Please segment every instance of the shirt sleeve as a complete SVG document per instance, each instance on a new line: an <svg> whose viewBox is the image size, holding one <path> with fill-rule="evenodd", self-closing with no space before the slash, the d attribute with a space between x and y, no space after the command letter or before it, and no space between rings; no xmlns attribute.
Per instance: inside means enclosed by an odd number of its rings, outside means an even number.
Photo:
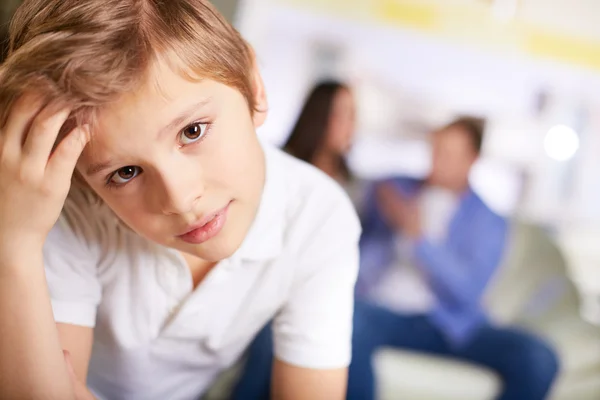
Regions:
<svg viewBox="0 0 600 400"><path fill-rule="evenodd" d="M479 223L476 234L472 235L472 240L469 254L460 255L453 249L443 244L437 244L427 239L423 238L417 241L415 247L415 254L418 264L422 267L435 294L449 304L458 308L467 308L474 304L479 304L480 299L502 258L506 240L507 224L502 218L487 218Z"/></svg>
<svg viewBox="0 0 600 400"><path fill-rule="evenodd" d="M351 353L352 320L354 299L353 294L357 276L359 259L358 244L360 233L360 224L355 211L347 197L340 194L340 200L329 213L323 212L323 218L315 222L317 228L303 247L299 256L298 272L292 290L290 298L274 321L275 353L277 358L290 364L305 368L320 369L334 369L347 367L350 363Z"/></svg>
<svg viewBox="0 0 600 400"><path fill-rule="evenodd" d="M96 239L98 235L93 224L94 218L88 213L86 208L72 199L68 199L60 218L50 232L44 245L43 255L47 282L49 290L55 322L90 327L95 327L96 311L101 299L101 285L97 276L97 270L99 255Z"/></svg>

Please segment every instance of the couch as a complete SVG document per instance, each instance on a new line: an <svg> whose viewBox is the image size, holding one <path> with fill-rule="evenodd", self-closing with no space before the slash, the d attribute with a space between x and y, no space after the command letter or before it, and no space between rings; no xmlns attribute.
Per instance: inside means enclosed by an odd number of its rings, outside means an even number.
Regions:
<svg viewBox="0 0 600 400"><path fill-rule="evenodd" d="M538 226L518 221L513 227L509 247L503 264L485 296L485 306L491 319L500 324L514 324L525 328L542 336L555 346L561 359L561 372L551 394L552 400L600 400L600 328L584 321L579 314L580 304L578 292L569 277L565 256L550 235ZM384 348L376 354L374 360L378 382L378 396L380 400L404 399L413 400L490 400L496 398L501 388L501 382L494 372L475 365L401 350Z"/></svg>

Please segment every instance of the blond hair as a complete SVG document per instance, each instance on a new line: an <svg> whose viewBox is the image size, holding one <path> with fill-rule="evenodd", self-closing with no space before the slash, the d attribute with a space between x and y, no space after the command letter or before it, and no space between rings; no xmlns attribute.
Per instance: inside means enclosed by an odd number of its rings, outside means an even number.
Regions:
<svg viewBox="0 0 600 400"><path fill-rule="evenodd" d="M74 110L72 116L80 122L93 123L95 111L122 95L136 90L147 80L151 64L158 60L166 61L175 72L190 80L211 79L239 90L246 99L251 111L256 107L253 95L253 55L249 46L232 26L205 0L24 0L11 21L8 58L0 68L0 126L4 125L14 101L25 92L36 91L53 100L67 102Z"/></svg>

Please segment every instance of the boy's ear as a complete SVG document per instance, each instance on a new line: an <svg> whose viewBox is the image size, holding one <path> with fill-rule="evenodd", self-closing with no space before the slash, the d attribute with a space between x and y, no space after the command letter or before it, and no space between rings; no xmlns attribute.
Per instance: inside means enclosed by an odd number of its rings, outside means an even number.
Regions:
<svg viewBox="0 0 600 400"><path fill-rule="evenodd" d="M253 95L255 100L256 110L254 111L253 118L254 126L257 128L263 125L266 119L268 110L268 104L266 92L263 80L261 76L260 71L256 57L254 51L252 51L253 57L253 87L254 91Z"/></svg>

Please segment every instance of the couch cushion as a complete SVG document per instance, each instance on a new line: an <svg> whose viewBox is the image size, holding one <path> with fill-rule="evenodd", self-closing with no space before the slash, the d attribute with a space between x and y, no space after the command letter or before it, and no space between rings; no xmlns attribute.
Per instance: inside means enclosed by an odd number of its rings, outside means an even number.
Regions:
<svg viewBox="0 0 600 400"><path fill-rule="evenodd" d="M485 368L462 362L403 350L384 348L375 354L374 363L377 378L378 394L378 400L394 400L399 399L422 400L440 399L449 400L493 400L499 393L501 382L495 373Z"/></svg>

